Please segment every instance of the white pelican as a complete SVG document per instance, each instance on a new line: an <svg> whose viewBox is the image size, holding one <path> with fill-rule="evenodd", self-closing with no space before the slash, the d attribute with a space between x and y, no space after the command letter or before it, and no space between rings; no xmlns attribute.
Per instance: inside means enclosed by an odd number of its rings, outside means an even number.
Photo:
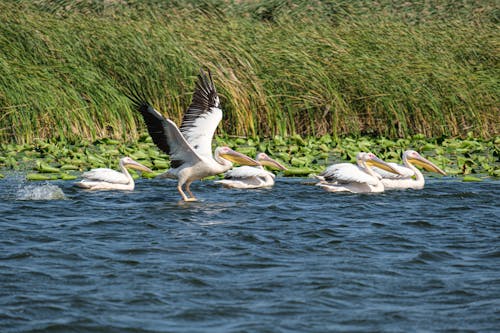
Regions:
<svg viewBox="0 0 500 333"><path fill-rule="evenodd" d="M125 157L120 159L119 165L121 172L106 168L101 168L93 169L84 173L83 173L81 181L75 183L76 186L86 189L95 190L133 190L135 186L134 180L127 170L127 167L146 172L152 172L152 170L129 157Z"/></svg>
<svg viewBox="0 0 500 333"><path fill-rule="evenodd" d="M403 153L403 162L404 166L393 163L387 163L390 165L397 170L398 170L401 175L396 175L392 173L388 173L378 168L374 168L374 171L382 176L382 182L386 190L397 189L423 189L425 184L425 180L421 171L413 165L415 164L422 167L429 171L439 173L443 175L447 175L444 171L434 164L422 156L417 152L413 150L408 150Z"/></svg>
<svg viewBox="0 0 500 333"><path fill-rule="evenodd" d="M397 170L385 162L376 157L373 153L368 153L362 152L357 154L357 165L350 163L342 163L331 165L324 171L320 175L316 176L320 181L317 185L330 192L348 192L357 193L380 192L384 192L384 187L381 181L381 177L372 170L371 166L377 166L389 172L398 174Z"/></svg>
<svg viewBox="0 0 500 333"><path fill-rule="evenodd" d="M197 201L190 190L190 186L193 181L225 172L232 167L232 162L248 165L258 166L258 162L243 154L236 152L228 147L219 147L215 149L214 156L212 156L212 139L218 125L222 118L222 111L219 107L219 99L210 72L206 75L203 71L200 71L190 106L184 115L180 129L169 119L164 117L139 95L130 97L143 117L153 141L160 150L170 155L171 169L158 177L178 178L177 188L184 201ZM189 197L184 192L182 188L184 184Z"/></svg>
<svg viewBox="0 0 500 333"><path fill-rule="evenodd" d="M243 188L248 189L266 187L270 187L274 185L275 181L275 174L264 169L263 166L267 166L272 168L276 168L282 170L286 170L286 167L281 164L264 153L258 153L255 160L259 162L261 165L256 167L244 166L232 169L225 173L225 179L216 181L215 182L230 188Z"/></svg>

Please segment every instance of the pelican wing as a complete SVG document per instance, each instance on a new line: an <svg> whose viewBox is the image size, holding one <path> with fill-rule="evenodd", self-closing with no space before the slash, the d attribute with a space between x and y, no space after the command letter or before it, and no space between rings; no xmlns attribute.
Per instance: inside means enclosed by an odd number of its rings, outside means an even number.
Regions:
<svg viewBox="0 0 500 333"><path fill-rule="evenodd" d="M127 176L120 172L111 169L105 168L96 168L98 169L93 169L82 174L83 181L95 181L111 183L116 184L128 184L129 180Z"/></svg>
<svg viewBox="0 0 500 333"><path fill-rule="evenodd" d="M376 178L368 174L356 165L349 163L341 163L330 166L322 173L319 175L325 178L325 180L338 182L339 184L356 183L364 183L372 185L375 185L379 182Z"/></svg>
<svg viewBox="0 0 500 333"><path fill-rule="evenodd" d="M263 169L249 166L243 166L241 167L235 168L226 172L225 174L225 178L228 179L243 179L263 177L270 176L275 179L275 175L272 173Z"/></svg>
<svg viewBox="0 0 500 333"><path fill-rule="evenodd" d="M222 111L219 107L219 100L210 72L208 76L201 70L197 81L191 104L184 115L180 129L182 134L199 155L208 157L212 157L212 140L216 129L222 118Z"/></svg>
<svg viewBox="0 0 500 333"><path fill-rule="evenodd" d="M353 165L350 163L337 163L339 164L335 164L331 165L318 175L320 179L330 182L332 182L337 181L336 176L338 170L344 167L348 167Z"/></svg>
<svg viewBox="0 0 500 333"><path fill-rule="evenodd" d="M386 163L388 164L398 171L402 175L398 175L384 170L380 168L374 166L372 167L373 171L379 174L382 178L387 179L401 179L410 178L415 175L414 174L413 170L410 169L402 165L394 163Z"/></svg>
<svg viewBox="0 0 500 333"><path fill-rule="evenodd" d="M175 123L169 119L164 118L162 115L146 102L134 101L146 124L150 135L157 147L170 156L171 167L176 168L185 163L195 163L201 161L201 158L193 148L186 140L179 130Z"/></svg>

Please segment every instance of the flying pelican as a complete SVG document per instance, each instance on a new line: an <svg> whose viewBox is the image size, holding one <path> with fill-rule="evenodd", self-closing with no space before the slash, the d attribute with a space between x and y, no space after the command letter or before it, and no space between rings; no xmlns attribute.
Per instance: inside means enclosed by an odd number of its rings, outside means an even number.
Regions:
<svg viewBox="0 0 500 333"><path fill-rule="evenodd" d="M127 167L146 172L152 172L152 170L128 157L124 157L120 159L119 165L121 172L106 168L101 168L93 169L84 173L83 173L81 181L75 183L76 186L86 189L95 190L133 190L135 186L134 180L127 170Z"/></svg>
<svg viewBox="0 0 500 333"><path fill-rule="evenodd" d="M378 158L372 153L361 152L357 154L357 165L349 163L341 163L332 165L316 177L321 180L317 185L330 192L348 192L357 193L380 192L384 192L384 186L381 181L381 177L372 170L371 166L377 166L389 172L400 174L397 170L385 162Z"/></svg>
<svg viewBox="0 0 500 333"><path fill-rule="evenodd" d="M275 175L271 172L265 170L263 166L266 166L282 170L286 170L286 167L281 164L264 153L258 153L255 160L259 162L261 165L256 167L244 166L232 169L225 173L225 179L216 181L215 183L223 184L225 187L234 188L243 188L248 189L266 187L272 187L275 182Z"/></svg>
<svg viewBox="0 0 500 333"><path fill-rule="evenodd" d="M219 106L219 99L210 72L206 75L203 71L200 71L190 106L184 115L180 130L172 120L164 117L139 95L130 97L145 121L149 133L157 147L164 152L170 155L171 167L167 172L158 177L165 178L178 178L177 189L184 201L197 201L190 190L190 186L193 181L222 173L230 169L233 161L244 165L259 166L258 162L227 147L219 147L215 149L214 156L212 156L212 140L216 129L222 118L222 111ZM182 188L184 184L189 197L185 193Z"/></svg>
<svg viewBox="0 0 500 333"><path fill-rule="evenodd" d="M399 165L395 163L387 163L397 170L398 170L401 175L396 175L392 173L388 173L378 168L374 168L374 171L382 176L382 182L386 190L399 189L423 189L425 184L425 180L421 171L413 165L415 164L422 167L429 171L439 173L446 176L446 172L422 156L417 152L413 150L408 150L403 153L403 165Z"/></svg>

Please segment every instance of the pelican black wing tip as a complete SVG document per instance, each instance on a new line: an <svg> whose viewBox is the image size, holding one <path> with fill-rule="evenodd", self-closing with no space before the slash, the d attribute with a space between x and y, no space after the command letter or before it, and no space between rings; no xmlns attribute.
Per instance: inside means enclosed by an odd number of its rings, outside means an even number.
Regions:
<svg viewBox="0 0 500 333"><path fill-rule="evenodd" d="M133 103L134 107L135 107L139 110L146 108L152 107L152 103L149 102L149 98L147 98L145 92L141 91L136 87L129 87L127 91L125 94L129 100Z"/></svg>

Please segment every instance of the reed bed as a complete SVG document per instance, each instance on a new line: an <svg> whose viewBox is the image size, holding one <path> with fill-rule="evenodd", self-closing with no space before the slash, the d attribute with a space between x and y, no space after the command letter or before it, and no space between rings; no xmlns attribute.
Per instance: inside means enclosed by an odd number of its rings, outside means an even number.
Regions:
<svg viewBox="0 0 500 333"><path fill-rule="evenodd" d="M65 140L112 138L128 141L135 140L145 133L145 128L126 97L128 91L137 89L145 93L157 109L179 123L183 113L189 104L196 76L200 68L211 69L226 114L218 134L248 137L265 137L301 135L319 137L326 134L335 138L366 135L398 138L421 134L427 137L468 137L494 138L500 135L498 43L498 8L493 1L440 1L438 5L423 1L356 1L186 1L75 1L57 0L17 1L6 0L0 3L0 110L0 138L4 141L30 143L37 139L59 138Z"/></svg>

